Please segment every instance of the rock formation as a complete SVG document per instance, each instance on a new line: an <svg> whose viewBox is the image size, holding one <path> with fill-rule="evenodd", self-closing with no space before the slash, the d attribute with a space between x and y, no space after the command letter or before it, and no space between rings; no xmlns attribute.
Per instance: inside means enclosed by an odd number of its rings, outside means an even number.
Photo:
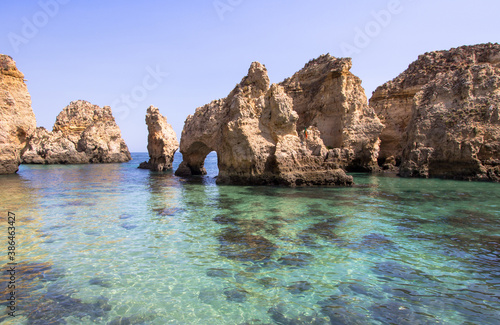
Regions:
<svg viewBox="0 0 500 325"><path fill-rule="evenodd" d="M106 106L102 108L85 101L80 100L71 103L58 115L52 133L41 127L37 129L34 135L29 139L29 143L22 155L23 163L32 164L71 164L127 162L131 159L127 146L121 136L120 130L114 119L110 107Z"/></svg>
<svg viewBox="0 0 500 325"><path fill-rule="evenodd" d="M9 174L17 172L21 159L21 150L26 146L28 138L35 132L36 124L35 116L31 107L31 98L24 80L24 76L16 67L15 63L11 57L0 54L0 174Z"/></svg>
<svg viewBox="0 0 500 325"><path fill-rule="evenodd" d="M308 63L304 69L282 83L270 85L266 68L258 62L253 62L247 75L226 98L214 101L197 109L194 115L187 116L181 139L180 150L183 155L183 161L175 174L181 176L205 174L204 159L212 150L217 152L219 170L218 183L235 184L277 184L290 186L305 185L350 185L353 179L340 168L362 169L367 170L376 165L378 146L378 136L383 126L367 104L360 80L349 72L351 65L350 59L338 59L325 55ZM325 140L329 145L330 150L324 145Z"/></svg>
<svg viewBox="0 0 500 325"><path fill-rule="evenodd" d="M500 46L496 44L484 44L473 46L465 46L445 51L430 52L422 55L395 79L377 88L370 100L370 104L386 126L381 135L379 162L386 169L392 169L401 163L400 174L404 176L432 176L473 179L494 179L498 162L498 125L495 115L498 110L498 86L500 54Z"/></svg>
<svg viewBox="0 0 500 325"><path fill-rule="evenodd" d="M341 167L350 171L372 171L377 168L377 162L379 147L379 136L384 126L368 103L364 90L361 85L361 80L350 72L352 64L351 58L344 58L336 59L329 55L324 55L311 61L301 70L281 83L287 94L293 99L293 109L298 115L297 130L303 130L307 127L314 126L318 128L322 140L327 147L335 149L337 155L342 157Z"/></svg>
<svg viewBox="0 0 500 325"><path fill-rule="evenodd" d="M389 169L391 164L401 161L399 171L402 176L437 177L460 179L500 180L500 125L498 112L500 104L500 44L483 44L473 46L465 46L445 51L430 52L420 56L408 69L395 79L376 89L370 102L386 126L381 135L381 146L380 159Z"/></svg>
<svg viewBox="0 0 500 325"><path fill-rule="evenodd" d="M146 119L146 123L148 127L148 152L150 158L148 162L144 162L140 164L139 168L148 169L155 171L159 171L171 169L175 153L180 146L175 133L171 125L167 122L167 118L161 115L158 108L151 106L147 110Z"/></svg>

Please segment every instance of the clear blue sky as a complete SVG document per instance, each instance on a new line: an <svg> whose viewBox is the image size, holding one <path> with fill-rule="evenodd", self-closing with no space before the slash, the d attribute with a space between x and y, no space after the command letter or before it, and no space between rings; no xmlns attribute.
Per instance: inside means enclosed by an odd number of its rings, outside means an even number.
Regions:
<svg viewBox="0 0 500 325"><path fill-rule="evenodd" d="M430 51L488 42L500 42L500 0L481 1L379 0L342 1L328 0L204 0L181 1L75 0L42 0L38 1L0 0L0 53L11 55L26 78L38 125L51 129L58 113L73 100L84 99L100 106L110 105L131 152L146 151L147 129L144 120L148 105L156 105L173 126L179 138L185 118L198 107L218 98L225 97L246 73L252 61L258 61L266 65L272 82L279 82L290 76L311 59L327 52L336 57L353 56L353 73L362 79L368 98L376 87L395 77L421 54Z"/></svg>

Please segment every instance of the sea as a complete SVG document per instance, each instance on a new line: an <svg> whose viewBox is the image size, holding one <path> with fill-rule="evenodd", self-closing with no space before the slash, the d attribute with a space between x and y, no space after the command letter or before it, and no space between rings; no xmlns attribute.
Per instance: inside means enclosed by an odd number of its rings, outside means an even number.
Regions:
<svg viewBox="0 0 500 325"><path fill-rule="evenodd" d="M214 152L205 159L208 175L187 179L175 177L172 171L156 172L138 169L139 163L148 159L147 153L133 153L131 162L120 164L81 165L21 165L18 174L0 176L0 222L1 290L0 323L5 324L240 324L500 324L500 184L432 179L407 179L389 175L353 174L356 185L352 187L295 188L216 185L217 158ZM174 167L183 159L176 153Z"/></svg>

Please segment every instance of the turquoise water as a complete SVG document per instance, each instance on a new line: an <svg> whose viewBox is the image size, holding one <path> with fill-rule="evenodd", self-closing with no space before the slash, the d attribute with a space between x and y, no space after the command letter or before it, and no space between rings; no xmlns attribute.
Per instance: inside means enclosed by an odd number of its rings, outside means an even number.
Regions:
<svg viewBox="0 0 500 325"><path fill-rule="evenodd" d="M217 173L215 156L211 154L206 163L209 176L184 181L170 173L155 173L135 168L147 155L133 154L134 161L124 164L60 166L21 166L19 174L0 177L1 232L7 237L7 210L16 213L17 290L18 314L14 320L1 310L0 321L6 324L497 324L500 317L500 184L400 178L355 174L356 187L350 188L290 188L216 186L214 177ZM8 281L3 271L0 287L4 290ZM2 270L6 270L6 252L2 257Z"/></svg>

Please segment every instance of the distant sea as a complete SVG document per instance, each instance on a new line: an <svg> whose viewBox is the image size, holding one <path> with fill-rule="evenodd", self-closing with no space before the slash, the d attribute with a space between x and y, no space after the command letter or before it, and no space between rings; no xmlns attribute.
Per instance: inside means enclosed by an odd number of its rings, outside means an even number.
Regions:
<svg viewBox="0 0 500 325"><path fill-rule="evenodd" d="M353 174L356 186L349 188L290 188L216 185L217 165L215 153L210 154L205 162L209 175L188 180L175 177L172 171L161 173L137 169L139 163L148 159L146 153L134 153L132 161L122 164L83 165L22 165L17 175L0 176L0 222L2 269L0 284L3 293L0 322L7 324L385 324L498 324L500 319L500 184ZM11 266L14 262L15 293L7 287L12 279ZM8 315L9 306L14 307L15 318ZM16 216L9 226L8 211ZM182 157L178 154L174 164L176 168ZM13 226L16 236L8 238Z"/></svg>

